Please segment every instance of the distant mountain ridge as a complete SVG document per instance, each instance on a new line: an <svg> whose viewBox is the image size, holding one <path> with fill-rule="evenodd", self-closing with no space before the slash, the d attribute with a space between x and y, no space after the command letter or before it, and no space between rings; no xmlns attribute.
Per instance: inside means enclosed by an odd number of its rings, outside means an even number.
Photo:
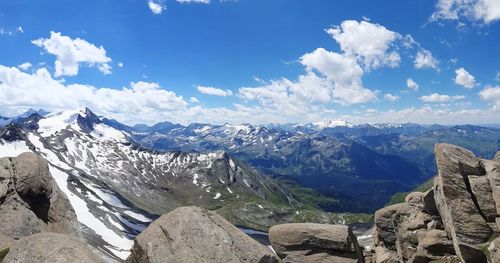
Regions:
<svg viewBox="0 0 500 263"><path fill-rule="evenodd" d="M327 214L299 202L287 188L224 151L189 152L173 151L158 151L141 146L131 139L131 134L105 124L105 119L97 116L90 109L84 108L77 110L50 114L43 117L35 113L19 122L9 124L0 130L0 156L16 156L24 152L34 152L48 161L50 172L61 189L68 197L75 210L78 221L84 225L84 234L87 242L110 256L123 259L128 255L134 236L141 232L157 216L180 206L195 205L210 209L229 219L233 224L260 229L265 229L271 225L278 223L304 220L303 215L309 217L319 215L318 221L331 222L346 222L344 215Z"/></svg>

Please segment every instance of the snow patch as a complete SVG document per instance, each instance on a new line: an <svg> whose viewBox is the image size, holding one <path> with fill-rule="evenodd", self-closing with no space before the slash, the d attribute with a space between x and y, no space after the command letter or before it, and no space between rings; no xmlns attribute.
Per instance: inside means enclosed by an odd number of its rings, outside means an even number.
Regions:
<svg viewBox="0 0 500 263"><path fill-rule="evenodd" d="M139 221L147 223L152 221L152 219L148 218L141 214L136 213L131 211L124 211L124 213L133 218Z"/></svg>
<svg viewBox="0 0 500 263"><path fill-rule="evenodd" d="M70 191L67 184L68 175L63 171L49 164L49 170L57 184L66 195L75 211L78 221L91 229L99 236L111 246L105 246L115 255L124 260L128 257L134 241L120 236L110 229L101 221L91 213L85 201Z"/></svg>
<svg viewBox="0 0 500 263"><path fill-rule="evenodd" d="M15 157L24 152L31 152L31 150L27 146L25 141L21 141L5 142L0 141L0 158L3 157Z"/></svg>

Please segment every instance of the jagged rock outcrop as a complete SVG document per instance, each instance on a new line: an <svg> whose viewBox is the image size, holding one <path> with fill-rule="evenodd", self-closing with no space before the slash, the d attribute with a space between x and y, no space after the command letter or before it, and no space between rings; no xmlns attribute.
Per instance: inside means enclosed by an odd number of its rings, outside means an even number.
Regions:
<svg viewBox="0 0 500 263"><path fill-rule="evenodd" d="M65 263L69 262L78 263L98 263L103 262L101 259L91 252L87 245L78 239L68 235L48 232L46 233L40 233L25 237L18 241L11 247L9 252L2 262L7 263L36 262L43 263Z"/></svg>
<svg viewBox="0 0 500 263"><path fill-rule="evenodd" d="M360 263L364 261L363 253L357 242L356 238L348 226L340 225L317 224L307 223L298 223L296 224L284 224L271 227L269 231L269 237L274 250L282 258L285 263L311 262L312 263L329 262L333 263L338 262L356 262Z"/></svg>
<svg viewBox="0 0 500 263"><path fill-rule="evenodd" d="M498 236L498 228L497 224L500 212L500 161L497 154L494 160L486 160L478 158L471 152L463 148L447 144L436 144L435 151L438 173L434 181L433 189L424 193L412 193L407 196L405 203L389 206L379 210L375 213L374 253L373 262L380 262L467 262L479 263L486 262L500 262L499 241L491 242L494 237Z"/></svg>
<svg viewBox="0 0 500 263"><path fill-rule="evenodd" d="M0 241L0 248L9 246L13 244L15 240L34 234L42 232L51 232L62 233L80 237L79 227L74 210L64 193L60 190L50 174L47 162L42 158L35 154L31 153L24 153L15 158L0 158L0 223Z"/></svg>
<svg viewBox="0 0 500 263"><path fill-rule="evenodd" d="M281 261L270 249L262 245L245 234L220 216L213 212L197 207L182 207L174 210L157 219L136 238L127 262L141 263L154 262L167 262L171 263L180 262L204 263L209 262L247 262L276 263Z"/></svg>

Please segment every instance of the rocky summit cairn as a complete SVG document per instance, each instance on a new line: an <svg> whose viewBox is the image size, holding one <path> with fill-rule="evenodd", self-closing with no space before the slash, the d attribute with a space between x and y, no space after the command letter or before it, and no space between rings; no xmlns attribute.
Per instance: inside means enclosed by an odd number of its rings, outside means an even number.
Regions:
<svg viewBox="0 0 500 263"><path fill-rule="evenodd" d="M403 262L422 263L431 262L463 262L467 263L500 262L500 240L497 239L500 219L500 152L491 160L480 159L471 152L463 148L447 144L436 144L435 149L436 161L438 169L438 174L434 181L433 189L425 193L412 193L407 196L404 203L389 206L377 211L375 215L375 222L374 245L372 262L382 263Z"/></svg>
<svg viewBox="0 0 500 263"><path fill-rule="evenodd" d="M269 237L273 247L277 254L282 258L284 262L295 263L303 262L318 263L322 262L337 263L360 263L364 262L363 253L357 242L356 238L348 226L306 223L299 223L297 224L284 224L271 227L269 231Z"/></svg>
<svg viewBox="0 0 500 263"><path fill-rule="evenodd" d="M276 263L281 261L271 250L248 236L220 216L213 212L197 207L181 207L170 212L157 219L136 238L127 262L141 263L166 262L172 263L181 262L199 263L214 262L241 262Z"/></svg>

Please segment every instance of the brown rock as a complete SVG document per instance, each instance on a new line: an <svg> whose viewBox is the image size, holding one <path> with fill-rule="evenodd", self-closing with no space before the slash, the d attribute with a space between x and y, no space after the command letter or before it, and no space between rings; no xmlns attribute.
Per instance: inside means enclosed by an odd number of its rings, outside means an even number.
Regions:
<svg viewBox="0 0 500 263"><path fill-rule="evenodd" d="M439 216L439 212L437 209L437 208L434 197L434 191L435 190L431 189L424 194L423 199L423 211L430 215L437 216Z"/></svg>
<svg viewBox="0 0 500 263"><path fill-rule="evenodd" d="M8 263L34 262L47 263L64 263L68 262L81 263L96 263L103 262L101 259L91 252L87 245L74 237L68 235L53 233L41 233L22 238L16 242L10 249L3 262Z"/></svg>
<svg viewBox="0 0 500 263"><path fill-rule="evenodd" d="M413 192L409 194L405 197L405 202L407 203L422 204L423 202L424 193L420 192Z"/></svg>
<svg viewBox="0 0 500 263"><path fill-rule="evenodd" d="M403 207L408 206L408 204L402 203L382 208L376 211L374 219L375 225L374 240L375 246L381 245L387 248L391 249L396 250L396 231L394 223L393 217L399 209Z"/></svg>
<svg viewBox="0 0 500 263"><path fill-rule="evenodd" d="M356 238L348 226L340 225L317 224L309 223L302 223L298 224L285 224L273 226L269 231L269 237L272 245L277 254L282 258L284 262L364 262L364 257Z"/></svg>
<svg viewBox="0 0 500 263"><path fill-rule="evenodd" d="M495 222L495 218L497 217L497 212L495 204L492 193L492 189L489 180L487 176L480 176L470 175L468 177L472 192L475 197L477 201L477 205L479 206L481 216L488 222Z"/></svg>
<svg viewBox="0 0 500 263"><path fill-rule="evenodd" d="M434 196L439 213L440 214L447 233L452 239L458 257L465 262L486 262L485 256L475 245L485 242L490 238L492 231L480 213L474 201L476 198L471 192L468 180L468 176L472 175L481 176L486 174L485 168L478 158L477 158L469 151L463 148L447 144L437 144L435 148L435 153L439 174L435 182L434 191Z"/></svg>
<svg viewBox="0 0 500 263"><path fill-rule="evenodd" d="M488 248L488 250L489 250L492 263L500 263L500 237L492 241ZM498 153L497 154L498 156Z"/></svg>
<svg viewBox="0 0 500 263"><path fill-rule="evenodd" d="M137 237L127 262L145 263L150 262L167 262L171 263L182 262L198 263L213 262L251 262L272 263L281 261L270 249L262 245L242 232L230 223L215 213L198 207L180 207L166 214L156 220Z"/></svg>
<svg viewBox="0 0 500 263"><path fill-rule="evenodd" d="M31 153L24 153L14 158L0 158L0 223L0 235L10 238L14 240L30 235L42 232L56 232L69 234L75 236L80 237L79 226L75 213L66 196L61 192L56 183L50 175L47 162L43 159L35 154Z"/></svg>
<svg viewBox="0 0 500 263"><path fill-rule="evenodd" d="M375 248L375 262L378 263L399 263L398 257L396 253L384 247L380 246L379 246Z"/></svg>

